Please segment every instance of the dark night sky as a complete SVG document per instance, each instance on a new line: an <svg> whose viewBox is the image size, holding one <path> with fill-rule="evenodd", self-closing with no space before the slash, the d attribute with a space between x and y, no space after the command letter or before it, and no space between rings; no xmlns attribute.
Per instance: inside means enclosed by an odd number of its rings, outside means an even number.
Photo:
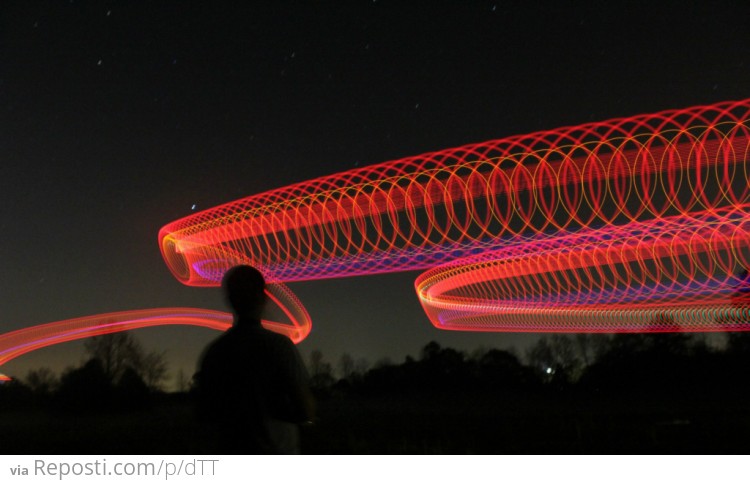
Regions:
<svg viewBox="0 0 750 481"><path fill-rule="evenodd" d="M0 7L0 173L1 331L90 314L163 306L188 306L225 310L218 290L185 287L172 277L159 254L156 238L161 225L200 209L299 181L414 154L543 129L750 96L750 3L743 1L598 2L414 1L122 2L6 1ZM413 287L414 273L290 284L313 318L313 333L300 345L304 355L318 348L334 363L342 351L374 361L386 355L398 363L431 340L468 351L480 346L516 347L520 354L538 335L457 333L435 330L420 309ZM183 367L189 375L203 346L218 333L189 327L143 329L135 333L148 347L166 351L173 370ZM6 364L0 371L21 377L30 368L46 365L58 369L81 361L81 342L43 349Z"/></svg>

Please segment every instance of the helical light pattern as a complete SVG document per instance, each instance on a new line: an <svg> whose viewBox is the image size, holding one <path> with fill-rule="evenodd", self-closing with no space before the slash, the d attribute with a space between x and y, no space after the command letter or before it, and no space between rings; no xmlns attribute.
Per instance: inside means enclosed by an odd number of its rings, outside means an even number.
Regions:
<svg viewBox="0 0 750 481"><path fill-rule="evenodd" d="M417 292L428 316L437 327L464 330L571 332L638 332L654 330L733 330L750 328L745 301L735 295L750 266L750 99L596 123L475 144L348 171L241 199L168 224L158 235L162 253L173 274L186 285L215 286L226 269L241 262L256 265L273 281L296 281L430 268L416 280Z"/></svg>
<svg viewBox="0 0 750 481"><path fill-rule="evenodd" d="M443 329L493 331L580 332L709 331L750 330L750 99L607 121L507 138L431 153L344 172L241 199L167 224L159 233L159 245L169 269L183 283L194 286L217 286L225 270L243 262L260 268L269 280L268 295L290 321L286 324L264 321L268 327L301 342L312 326L305 308L282 282L426 269L415 282L419 299L434 325ZM0 364L35 349L60 342L146 326L185 324L224 330L231 324L230 314L195 309L173 308L103 314L27 328L0 336Z"/></svg>

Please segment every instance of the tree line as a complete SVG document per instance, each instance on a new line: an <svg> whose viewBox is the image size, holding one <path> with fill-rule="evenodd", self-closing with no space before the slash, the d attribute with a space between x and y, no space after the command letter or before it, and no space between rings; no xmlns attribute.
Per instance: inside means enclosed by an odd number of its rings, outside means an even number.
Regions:
<svg viewBox="0 0 750 481"><path fill-rule="evenodd" d="M97 412L114 408L127 409L142 408L150 403L154 394L161 392L168 377L168 365L165 352L148 351L127 331L88 338L84 344L85 360L77 367L67 367L59 376L49 368L43 367L29 371L24 379L14 380L6 385L0 403L23 406L52 408L56 410L78 412Z"/></svg>
<svg viewBox="0 0 750 481"><path fill-rule="evenodd" d="M744 381L750 374L750 333L739 332L710 336L677 332L646 334L598 334L552 335L543 337L527 349L523 357L511 350L484 348L468 353L431 342L423 347L417 358L408 355L400 365L383 359L371 367L364 365L364 361L355 362L349 354L342 354L336 368L318 351L312 351L308 364L313 388L321 395L342 391L369 393L388 392L539 391L589 391L601 394L663 392L671 395L692 390L707 392L736 392L748 389Z"/></svg>
<svg viewBox="0 0 750 481"><path fill-rule="evenodd" d="M345 352L334 366L319 349L312 351L307 361L312 387L322 397L338 392L364 393L471 392L482 391L526 392L544 390L589 390L599 393L640 393L657 390L679 393L698 388L707 392L738 392L749 389L744 382L750 375L750 333L726 333L719 341L701 334L676 333L603 335L597 334L552 335L541 338L520 356L515 351L492 348L481 348L469 353L431 342L424 346L416 357L408 356L400 364L384 358L372 364ZM30 371L25 378L3 385L0 405L40 405L78 412L118 408L129 409L147 406L157 394L163 392L169 374L165 352L147 351L127 331L88 339L83 346L87 357L79 367L69 367L59 376L46 367ZM180 371L175 379L178 391L190 391L190 378Z"/></svg>

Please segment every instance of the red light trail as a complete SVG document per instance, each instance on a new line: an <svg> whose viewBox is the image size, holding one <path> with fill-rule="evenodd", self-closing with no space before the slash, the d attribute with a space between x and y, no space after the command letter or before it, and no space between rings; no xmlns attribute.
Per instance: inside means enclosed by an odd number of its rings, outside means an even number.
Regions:
<svg viewBox="0 0 750 481"><path fill-rule="evenodd" d="M568 127L455 148L351 170L240 199L169 223L157 236L164 260L177 279L190 286L218 286L224 271L238 263L257 266L269 280L269 296L290 321L264 323L300 343L312 329L306 310L283 282L416 270L424 271L416 281L417 294L432 324L443 329L487 331L571 332L728 331L750 330L748 271L750 267L750 99ZM147 326L185 324L225 330L232 323L229 313L176 308L104 314L27 328L0 336L0 364L34 349L69 340Z"/></svg>
<svg viewBox="0 0 750 481"><path fill-rule="evenodd" d="M163 257L176 277L189 286L216 286L224 270L240 262L258 266L272 281L295 281L401 271L430 269L417 279L417 292L426 312L436 327L463 330L562 332L639 332L657 330L728 330L749 329L745 306L730 301L750 263L750 160L749 100L619 119L513 137L431 153L344 172L241 199L167 224L158 235Z"/></svg>
<svg viewBox="0 0 750 481"><path fill-rule="evenodd" d="M231 314L218 311L190 308L157 308L100 314L44 324L14 331L0 335L0 365L29 352L48 346L74 340L139 328L172 325L190 325L223 331L231 327L233 320ZM288 319L286 323L267 320L261 322L268 329L285 335L298 344L309 334L311 327L309 316L297 299L283 284L272 284L267 287L266 292L270 300L279 307L282 312Z"/></svg>

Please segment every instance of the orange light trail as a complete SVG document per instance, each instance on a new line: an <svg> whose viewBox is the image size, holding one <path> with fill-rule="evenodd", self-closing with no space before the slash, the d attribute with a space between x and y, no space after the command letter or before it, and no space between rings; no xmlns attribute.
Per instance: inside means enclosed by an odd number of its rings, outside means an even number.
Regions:
<svg viewBox="0 0 750 481"><path fill-rule="evenodd" d="M170 325L190 325L223 331L231 327L233 320L231 314L219 311L191 308L157 308L100 314L44 324L14 331L0 335L0 365L29 352L52 345L79 339L134 329ZM282 284L269 284L266 291L268 298L279 307L283 314L288 318L286 322L262 320L264 327L287 336L295 343L301 342L310 332L311 324L309 316L304 308L294 295Z"/></svg>
<svg viewBox="0 0 750 481"><path fill-rule="evenodd" d="M225 271L238 263L259 267L268 280L268 295L290 321L265 325L300 342L310 333L311 321L304 307L283 282L416 270L423 271L416 280L417 295L433 325L442 329L488 331L579 332L725 331L750 329L750 99L562 128L439 151L339 173L240 199L169 223L160 230L158 240L164 260L175 277L189 286L217 286ZM32 327L0 336L0 364L37 348L70 340L146 326L185 324L225 330L231 323L230 314L194 309L175 308L104 314Z"/></svg>
<svg viewBox="0 0 750 481"><path fill-rule="evenodd" d="M747 221L750 204L750 99L607 121L496 140L417 156L340 173L241 199L170 223L158 234L163 256L176 278L190 286L215 286L226 269L241 262L256 265L273 281L295 281L427 269L416 281L417 294L433 324L446 329L499 331L588 332L637 332L678 328L697 331L745 329L744 308L729 300L750 265L750 228ZM670 319L668 328L653 319Z"/></svg>

